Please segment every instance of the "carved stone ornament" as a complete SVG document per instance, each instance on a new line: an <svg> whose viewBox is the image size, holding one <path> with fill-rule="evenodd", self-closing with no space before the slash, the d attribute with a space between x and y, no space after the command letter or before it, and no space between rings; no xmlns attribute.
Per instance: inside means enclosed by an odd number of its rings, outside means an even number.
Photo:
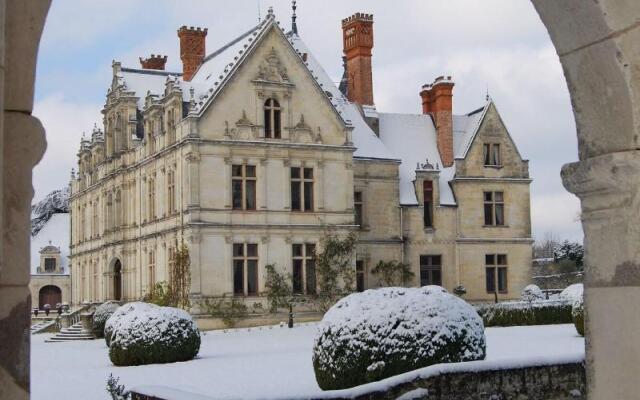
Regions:
<svg viewBox="0 0 640 400"><path fill-rule="evenodd" d="M277 83L289 83L289 79L286 67L283 65L274 48L272 48L265 60L259 67L255 80Z"/></svg>
<svg viewBox="0 0 640 400"><path fill-rule="evenodd" d="M291 139L295 142L300 143L310 143L314 142L313 131L311 127L305 122L303 113L301 114L299 122L294 126Z"/></svg>
<svg viewBox="0 0 640 400"><path fill-rule="evenodd" d="M230 135L235 139L252 139L256 138L256 132L255 125L247 118L246 111L243 109L241 118L235 123L236 128L230 129Z"/></svg>

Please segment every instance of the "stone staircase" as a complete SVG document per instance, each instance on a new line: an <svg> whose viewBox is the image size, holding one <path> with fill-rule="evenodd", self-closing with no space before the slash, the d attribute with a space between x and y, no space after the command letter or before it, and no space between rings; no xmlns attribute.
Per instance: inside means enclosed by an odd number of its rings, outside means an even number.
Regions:
<svg viewBox="0 0 640 400"><path fill-rule="evenodd" d="M51 329L56 322L55 320L45 320L32 325L31 328L31 333L34 334L41 333Z"/></svg>
<svg viewBox="0 0 640 400"><path fill-rule="evenodd" d="M69 327L61 329L60 332L45 341L45 342L50 343L55 343L72 341L85 340L90 340L95 339L91 332L84 329L82 324L83 323L79 322Z"/></svg>

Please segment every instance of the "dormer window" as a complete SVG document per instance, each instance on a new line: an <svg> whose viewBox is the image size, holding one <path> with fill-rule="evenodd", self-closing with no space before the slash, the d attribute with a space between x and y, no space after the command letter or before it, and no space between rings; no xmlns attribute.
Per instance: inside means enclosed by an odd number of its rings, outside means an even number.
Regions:
<svg viewBox="0 0 640 400"><path fill-rule="evenodd" d="M484 166L502 166L501 159L500 148L500 144L492 143L485 143L483 149Z"/></svg>
<svg viewBox="0 0 640 400"><path fill-rule="evenodd" d="M47 257L44 261L45 272L49 273L51 272L55 272L56 268L56 260L55 258Z"/></svg>
<svg viewBox="0 0 640 400"><path fill-rule="evenodd" d="M264 114L265 138L272 138L281 139L281 109L278 101L274 99L270 98L266 100L264 107Z"/></svg>

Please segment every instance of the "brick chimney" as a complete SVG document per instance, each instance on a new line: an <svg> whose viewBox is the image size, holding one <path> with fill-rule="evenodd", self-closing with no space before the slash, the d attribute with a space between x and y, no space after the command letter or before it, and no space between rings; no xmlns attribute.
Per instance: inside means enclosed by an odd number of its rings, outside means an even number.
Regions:
<svg viewBox="0 0 640 400"><path fill-rule="evenodd" d="M431 114L433 118L437 135L437 145L443 166L448 167L452 166L454 161L453 146L452 113L452 94L454 83L449 75L448 77L440 76L434 80L433 84L427 84L423 86L420 95L422 99L423 114Z"/></svg>
<svg viewBox="0 0 640 400"><path fill-rule="evenodd" d="M180 55L183 65L183 79L186 81L190 81L205 57L206 52L205 47L205 40L207 33L207 29L182 26L177 32L180 39Z"/></svg>
<svg viewBox="0 0 640 400"><path fill-rule="evenodd" d="M374 105L373 94L372 71L371 60L373 44L373 14L357 13L347 18L342 20L343 40L343 51L346 57L346 67L348 83L347 90L347 97L349 101L357 103L361 105Z"/></svg>
<svg viewBox="0 0 640 400"><path fill-rule="evenodd" d="M151 54L151 56L145 59L141 57L139 58L142 68L144 69L165 70L165 65L167 60L167 56L165 54L164 56Z"/></svg>

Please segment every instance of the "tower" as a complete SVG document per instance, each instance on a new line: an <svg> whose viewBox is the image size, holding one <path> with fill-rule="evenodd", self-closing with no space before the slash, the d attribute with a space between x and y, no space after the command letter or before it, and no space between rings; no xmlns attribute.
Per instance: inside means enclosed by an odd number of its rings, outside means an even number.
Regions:
<svg viewBox="0 0 640 400"><path fill-rule="evenodd" d="M372 71L371 59L373 44L373 14L357 13L347 18L342 20L343 40L343 51L346 57L346 66L348 83L347 96L350 101L363 105L374 105L373 94Z"/></svg>

